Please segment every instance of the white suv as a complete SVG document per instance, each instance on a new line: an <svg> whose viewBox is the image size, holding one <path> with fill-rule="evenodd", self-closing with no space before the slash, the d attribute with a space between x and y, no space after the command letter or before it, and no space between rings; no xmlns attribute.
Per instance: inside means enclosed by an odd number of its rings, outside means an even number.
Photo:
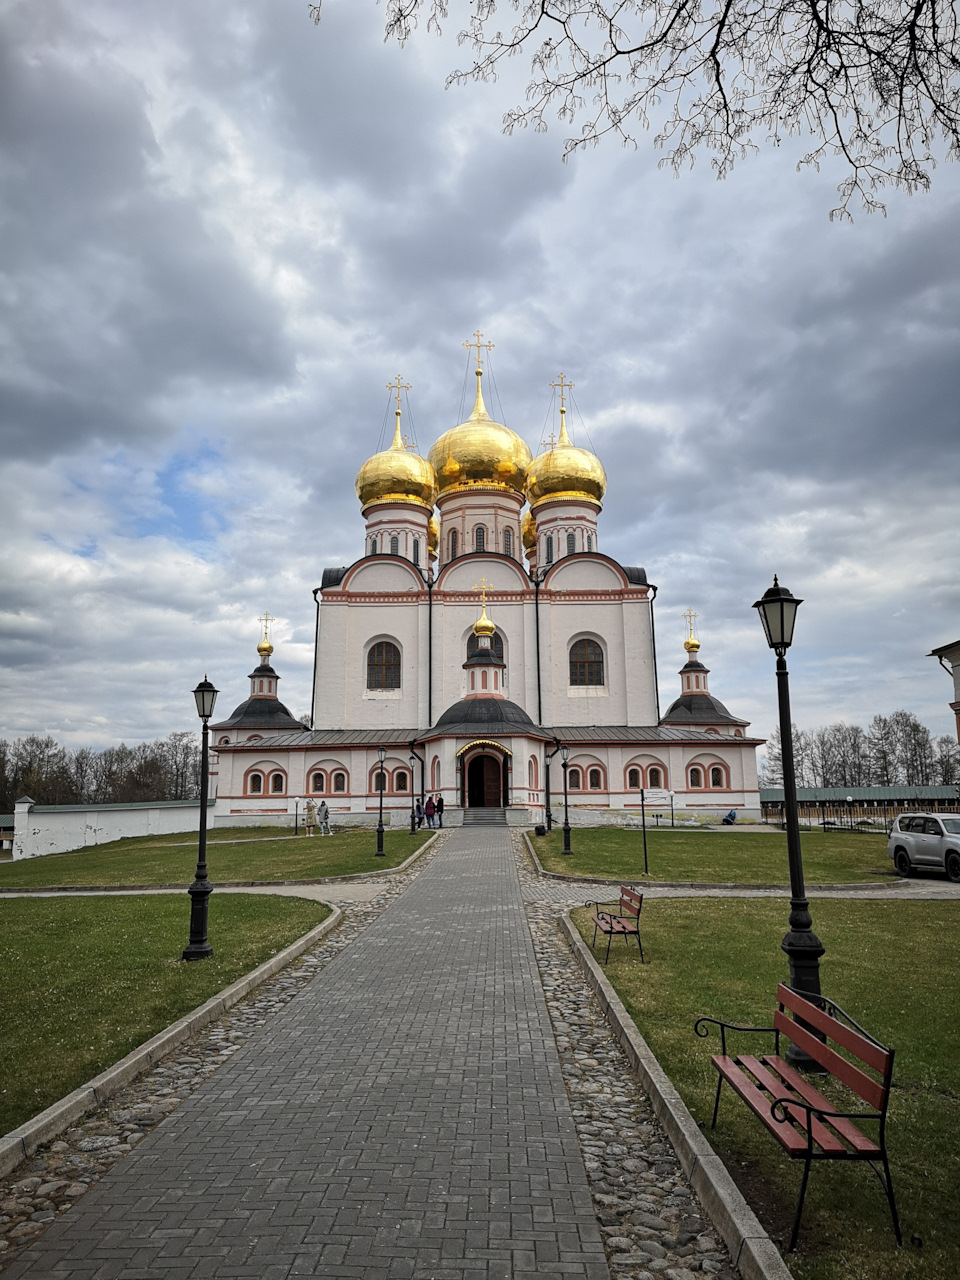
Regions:
<svg viewBox="0 0 960 1280"><path fill-rule="evenodd" d="M888 852L899 874L904 877L910 876L916 868L927 868L945 871L952 882L960 882L960 814L902 814L895 821L888 840Z"/></svg>

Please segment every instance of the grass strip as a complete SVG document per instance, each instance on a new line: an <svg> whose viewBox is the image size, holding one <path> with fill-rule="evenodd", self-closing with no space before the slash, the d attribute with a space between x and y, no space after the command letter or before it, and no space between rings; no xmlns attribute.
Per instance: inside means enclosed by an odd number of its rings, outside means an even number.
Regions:
<svg viewBox="0 0 960 1280"><path fill-rule="evenodd" d="M210 938L215 950L212 958L186 965L179 958L189 933L189 903L185 895L52 899L0 900L0 966L4 983L0 1028L0 1133L5 1133L48 1107L323 921L330 913L328 906L302 899L259 895L215 894L210 903Z"/></svg>
<svg viewBox="0 0 960 1280"><path fill-rule="evenodd" d="M882 1188L866 1166L831 1163L813 1167L798 1247L787 1259L798 1280L953 1280L960 1275L960 1239L956 1230L956 1194L960 1181L960 1027L952 1005L960 957L956 903L820 900L814 906L814 927L827 949L822 965L822 990L879 1039L897 1049L887 1141L905 1240L919 1236L924 1245L897 1248ZM770 1025L777 982L788 974L779 943L787 925L787 903L767 900L659 900L645 904L642 920L646 965L641 966L636 952L615 941L606 972L636 1024L772 1237L788 1241L802 1171L801 1162L791 1161L731 1091L723 1095L717 1129L709 1130L717 1076L708 1058L719 1049L719 1037L699 1041L691 1030L698 1014L744 1024ZM733 1051L766 1051L773 1037L742 1037L731 1041ZM592 935L588 912L580 909L573 917L588 943Z"/></svg>
<svg viewBox="0 0 960 1280"><path fill-rule="evenodd" d="M644 876L642 831L617 828L576 828L571 834L572 855L562 855L563 832L556 828L546 836L531 836L533 846L545 870L566 875L620 877L630 881L684 881L704 883L786 884L789 878L785 834L775 830L689 831L674 829L647 829L648 876ZM816 830L801 836L806 881L808 885L865 882L894 877L892 863L886 854L886 837L881 835Z"/></svg>
<svg viewBox="0 0 960 1280"><path fill-rule="evenodd" d="M340 831L330 836L276 836L274 827L266 836L248 837L226 844L226 830L221 840L208 843L207 860L211 882L254 881L267 883L285 880L316 879L395 868L420 848L433 832L385 831L383 857L376 857L376 832L371 830ZM197 835L185 832L183 836L135 837L64 853L22 860L0 866L0 888L25 888L45 886L125 886L167 884L187 884L193 880L197 854Z"/></svg>

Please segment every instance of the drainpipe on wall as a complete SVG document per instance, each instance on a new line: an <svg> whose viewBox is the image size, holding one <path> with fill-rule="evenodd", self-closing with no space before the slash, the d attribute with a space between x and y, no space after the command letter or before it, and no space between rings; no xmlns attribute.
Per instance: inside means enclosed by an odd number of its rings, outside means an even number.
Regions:
<svg viewBox="0 0 960 1280"><path fill-rule="evenodd" d="M540 583L539 570L534 570L535 599L535 627L536 649L536 673L538 713L537 722L542 725L541 663L539 596Z"/></svg>
<svg viewBox="0 0 960 1280"><path fill-rule="evenodd" d="M428 593L428 727L432 725L432 651L433 647L432 626L432 597L433 581L428 578L426 582Z"/></svg>
<svg viewBox="0 0 960 1280"><path fill-rule="evenodd" d="M651 634L653 653L654 675L654 681L657 723L659 725L661 718L657 665L655 625L653 602L656 598L657 592L657 587L651 584L650 589L652 593L650 608L651 626Z"/></svg>
<svg viewBox="0 0 960 1280"><path fill-rule="evenodd" d="M317 680L319 633L320 587L313 590L316 607L315 632L315 647L313 667L311 702L310 713L310 730L314 730L315 707Z"/></svg>

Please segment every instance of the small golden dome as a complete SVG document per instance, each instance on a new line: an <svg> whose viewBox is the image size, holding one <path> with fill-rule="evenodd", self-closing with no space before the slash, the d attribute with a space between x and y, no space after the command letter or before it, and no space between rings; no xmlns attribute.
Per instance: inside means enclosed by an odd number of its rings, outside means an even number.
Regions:
<svg viewBox="0 0 960 1280"><path fill-rule="evenodd" d="M521 539L524 550L528 552L535 548L537 539L536 520L532 511L528 510L524 516L521 525Z"/></svg>
<svg viewBox="0 0 960 1280"><path fill-rule="evenodd" d="M257 646L257 651L263 658L268 659L274 651L274 647L268 639L264 638Z"/></svg>
<svg viewBox="0 0 960 1280"><path fill-rule="evenodd" d="M440 527L439 522L436 516L431 516L428 522L428 532L427 539L428 555L432 558L437 558L439 545L440 533Z"/></svg>
<svg viewBox="0 0 960 1280"><path fill-rule="evenodd" d="M363 464L356 478L356 492L363 510L374 504L408 502L432 510L437 494L437 479L433 466L425 459L405 447L400 429L400 410L396 410L395 434L389 449L375 454Z"/></svg>
<svg viewBox="0 0 960 1280"><path fill-rule="evenodd" d="M695 655L699 650L701 646L699 641L691 634L684 643L684 647L687 652Z"/></svg>
<svg viewBox="0 0 960 1280"><path fill-rule="evenodd" d="M435 470L440 493L466 490L474 486L494 487L522 493L525 474L532 457L529 447L515 432L490 418L484 404L481 388L482 370L478 369L475 405L470 417L463 423L445 432L429 450L429 460Z"/></svg>
<svg viewBox="0 0 960 1280"><path fill-rule="evenodd" d="M473 632L478 637L485 636L490 637L496 632L496 627L492 620L486 615L485 606L485 602L482 606L482 610L481 617L473 624Z"/></svg>
<svg viewBox="0 0 960 1280"><path fill-rule="evenodd" d="M587 499L600 505L605 493L607 480L603 466L593 453L573 446L566 429L565 408L561 407L561 426L557 444L533 460L527 471L525 489L527 499L532 509L546 500L564 498Z"/></svg>

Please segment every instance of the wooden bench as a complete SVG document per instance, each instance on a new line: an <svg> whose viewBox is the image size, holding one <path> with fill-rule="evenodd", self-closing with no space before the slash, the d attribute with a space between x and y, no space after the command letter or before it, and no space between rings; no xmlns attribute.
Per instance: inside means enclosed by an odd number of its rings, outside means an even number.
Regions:
<svg viewBox="0 0 960 1280"><path fill-rule="evenodd" d="M589 902L585 904L595 910L594 920L595 926L591 948L595 946L598 931L607 935L608 939L604 964L608 961L612 938L617 935L622 935L625 941L630 936L636 936L642 964L644 960L639 925L639 919L642 907L643 895L626 886L621 886L619 902Z"/></svg>
<svg viewBox="0 0 960 1280"><path fill-rule="evenodd" d="M725 1081L770 1131L791 1158L804 1159L804 1170L789 1249L795 1248L810 1169L813 1161L834 1160L866 1161L878 1177L888 1200L898 1245L902 1239L885 1142L885 1129L895 1051L880 1044L833 1002L822 996L806 997L783 983L777 989L778 1008L772 1028L743 1027L702 1016L693 1026L697 1036L708 1036L710 1024L720 1027L722 1053L711 1058L719 1074L711 1128L716 1124L722 1086ZM785 1037L811 1058L820 1072L833 1077L867 1104L869 1111L842 1111L780 1055L780 1039ZM773 1055L727 1055L726 1031L774 1034ZM856 1122L875 1122L879 1127L875 1138L864 1132ZM831 1041L850 1056L845 1056L831 1046Z"/></svg>

